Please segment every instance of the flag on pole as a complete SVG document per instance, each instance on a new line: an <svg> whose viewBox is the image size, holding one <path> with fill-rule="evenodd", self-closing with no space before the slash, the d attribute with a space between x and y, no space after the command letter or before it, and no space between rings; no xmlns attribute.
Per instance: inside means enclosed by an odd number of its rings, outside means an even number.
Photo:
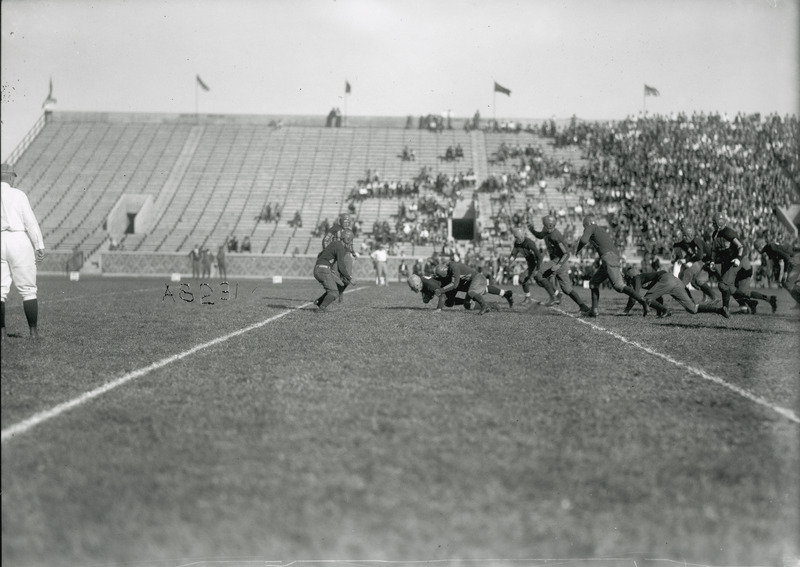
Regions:
<svg viewBox="0 0 800 567"><path fill-rule="evenodd" d="M494 82L494 91L497 92L510 96L511 92L510 90L500 85L496 82Z"/></svg>
<svg viewBox="0 0 800 567"><path fill-rule="evenodd" d="M43 101L42 108L44 108L50 104L55 104L57 101L53 97L53 89L52 78L50 78L48 95L44 102Z"/></svg>
<svg viewBox="0 0 800 567"><path fill-rule="evenodd" d="M649 86L646 83L644 86L644 95L647 96L660 96L659 92L656 88Z"/></svg>
<svg viewBox="0 0 800 567"><path fill-rule="evenodd" d="M345 92L346 94L350 94L351 92L351 86L349 82L347 81L346 80L345 87Z"/></svg>
<svg viewBox="0 0 800 567"><path fill-rule="evenodd" d="M210 89L202 80L199 76L200 75L196 75L196 78L197 82L202 89L206 91L210 91Z"/></svg>

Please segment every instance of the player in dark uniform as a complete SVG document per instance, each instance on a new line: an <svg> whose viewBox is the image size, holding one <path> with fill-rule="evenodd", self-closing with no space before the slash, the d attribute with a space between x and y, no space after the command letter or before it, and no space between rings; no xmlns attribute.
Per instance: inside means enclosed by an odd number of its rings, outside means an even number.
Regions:
<svg viewBox="0 0 800 567"><path fill-rule="evenodd" d="M772 260L774 279L787 290L795 301L800 305L800 251L787 244L780 244L776 242L768 242L765 238L761 238L756 241L756 250L762 254L765 254Z"/></svg>
<svg viewBox="0 0 800 567"><path fill-rule="evenodd" d="M320 312L325 312L329 304L337 300L347 286L352 283L352 275L347 269L345 258L348 254L348 250L352 243L353 235L352 231L346 229L341 232L341 240L333 240L317 257L313 273L315 279L321 283L325 291L314 303L318 306Z"/></svg>
<svg viewBox="0 0 800 567"><path fill-rule="evenodd" d="M556 219L548 214L542 218L543 226L542 231L536 231L532 223L527 227L536 238L543 239L551 261L543 263L541 276L546 282L553 275L556 279L563 293L567 295L579 306L582 313L588 313L590 309L573 288L570 276L568 263L570 255L569 248L562 234L556 228Z"/></svg>
<svg viewBox="0 0 800 567"><path fill-rule="evenodd" d="M531 282L533 280L548 293L549 301L544 305L551 306L561 303L555 296L553 287L548 279L541 277L542 268L542 256L533 240L527 237L524 230L520 228L515 228L511 231L514 236L514 246L510 254L510 260L513 261L517 258L518 254L522 253L527 263L527 271L521 283L525 296L523 303L528 303L532 301L530 296Z"/></svg>
<svg viewBox="0 0 800 567"><path fill-rule="evenodd" d="M705 269L705 264L709 259L709 247L702 237L696 233L694 228L683 226L682 237L673 244L673 250L682 255L679 261L682 265L679 277L686 287L690 284L694 287L701 290L712 302L718 299L716 293L710 283L709 273Z"/></svg>
<svg viewBox="0 0 800 567"><path fill-rule="evenodd" d="M642 273L637 266L633 265L627 267L624 272L625 282L640 294L644 288L646 292L643 297L657 312L659 318L670 316L672 312L663 305L663 296L671 296L683 306L687 312L694 314L701 312L716 313L724 316L721 307L715 307L709 304L696 304L688 293L682 281L671 273L662 270L658 271ZM622 314L629 314L636 301L630 297Z"/></svg>
<svg viewBox="0 0 800 567"><path fill-rule="evenodd" d="M749 258L747 247L744 247L740 268L736 275L735 282L735 290L733 294L734 298L740 306L747 306L750 312L755 314L759 300L769 303L774 314L777 309L777 298L775 295L769 296L751 290L750 284L753 274L753 270Z"/></svg>
<svg viewBox="0 0 800 567"><path fill-rule="evenodd" d="M347 213L343 213L333 225L328 230L323 237L322 244L323 250L335 240L341 240L345 231L352 231L352 221L351 216ZM346 246L348 254L345 254L344 258L345 270L352 275L353 271L353 260L359 255L355 252L352 238L348 246ZM339 302L343 301L343 294L339 293ZM337 269L337 266L333 266L334 273Z"/></svg>
<svg viewBox="0 0 800 567"><path fill-rule="evenodd" d="M441 288L442 284L438 279L433 276L421 276L413 274L406 279L410 289L416 293L421 293L423 302L427 304L436 297L435 291ZM458 305L463 305L465 309L469 310L472 306L472 301L470 297L461 298L457 297L457 292L468 292L469 282L465 282L458 288L454 289L438 297L437 310L441 310L444 307L452 307Z"/></svg>
<svg viewBox="0 0 800 567"><path fill-rule="evenodd" d="M620 255L609 233L595 223L594 215L589 214L583 220L584 231L576 249L577 254L586 244L591 244L596 249L600 256L600 265L590 280L591 300L592 304L588 316L597 317L597 307L599 303L600 286L607 278L617 292L626 294L642 305L644 317L648 312L648 303L632 288L626 285L621 272Z"/></svg>
<svg viewBox="0 0 800 567"><path fill-rule="evenodd" d="M728 225L727 219L724 213L717 212L712 215L712 225L714 229L711 240L711 261L708 265L708 270L719 275L719 287L722 297L723 314L729 318L729 306L731 297L736 290L736 278L741 266L742 256L744 248L737 232Z"/></svg>
<svg viewBox="0 0 800 567"><path fill-rule="evenodd" d="M477 270L463 263L452 260L446 263L439 264L435 269L434 275L444 285L434 291L434 295L439 297L453 290L457 290L462 286L467 286L467 297L481 305L481 315L493 309L493 304L485 301L483 296L487 293L498 294L507 300L509 307L513 307L513 292L492 286L493 290L489 291L489 285L486 276Z"/></svg>

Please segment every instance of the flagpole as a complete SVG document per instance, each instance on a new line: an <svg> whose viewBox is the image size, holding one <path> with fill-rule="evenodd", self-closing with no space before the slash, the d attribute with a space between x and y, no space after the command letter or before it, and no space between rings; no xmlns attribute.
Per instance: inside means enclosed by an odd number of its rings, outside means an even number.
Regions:
<svg viewBox="0 0 800 567"><path fill-rule="evenodd" d="M195 85L195 114L196 122L200 121L199 120L199 84L196 78Z"/></svg>
<svg viewBox="0 0 800 567"><path fill-rule="evenodd" d="M493 123L494 121L493 129L496 125L496 92L497 92L496 88L494 89L493 90Z"/></svg>

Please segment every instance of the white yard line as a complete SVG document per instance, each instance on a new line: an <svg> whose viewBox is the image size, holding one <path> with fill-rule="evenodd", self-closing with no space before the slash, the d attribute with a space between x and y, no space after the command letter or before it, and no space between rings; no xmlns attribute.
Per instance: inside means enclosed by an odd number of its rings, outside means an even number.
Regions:
<svg viewBox="0 0 800 567"><path fill-rule="evenodd" d="M559 308L552 308L556 311L574 319L579 322L611 336L626 344L633 346L675 365L704 379L719 385L757 404L764 406L792 422L800 424L800 419L792 410L773 404L765 399L709 373L666 355L610 330L600 326L579 316L566 312Z"/></svg>
<svg viewBox="0 0 800 567"><path fill-rule="evenodd" d="M36 414L31 417L2 430L1 441L5 442L10 440L15 436L22 434L42 423L60 415L135 379L165 367L174 362L243 334L264 326L279 319L292 312L313 304L313 302L307 302L297 307L290 309L264 320L204 343L195 346L185 351L158 361L146 367L138 369L68 401ZM344 293L350 293L366 288L360 287Z"/></svg>

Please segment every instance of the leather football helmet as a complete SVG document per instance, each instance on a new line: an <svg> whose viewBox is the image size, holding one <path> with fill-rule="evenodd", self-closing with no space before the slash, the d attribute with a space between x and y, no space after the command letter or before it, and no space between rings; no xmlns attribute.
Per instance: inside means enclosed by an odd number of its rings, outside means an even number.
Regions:
<svg viewBox="0 0 800 567"><path fill-rule="evenodd" d="M411 290L417 293L422 290L423 286L421 279L418 275L412 274L407 278L407 282Z"/></svg>
<svg viewBox="0 0 800 567"><path fill-rule="evenodd" d="M543 228L545 232L552 232L556 227L556 218L550 215L546 215L542 217Z"/></svg>

